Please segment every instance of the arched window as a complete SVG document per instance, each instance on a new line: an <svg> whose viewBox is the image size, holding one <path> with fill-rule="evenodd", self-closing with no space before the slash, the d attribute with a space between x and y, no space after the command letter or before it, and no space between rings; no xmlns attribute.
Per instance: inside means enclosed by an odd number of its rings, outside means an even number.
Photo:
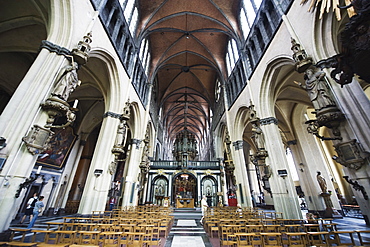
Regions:
<svg viewBox="0 0 370 247"><path fill-rule="evenodd" d="M299 179L299 178L294 162L292 153L290 148L288 148L290 147L286 148L286 155L288 163L289 170L292 177L293 181L298 181Z"/></svg>
<svg viewBox="0 0 370 247"><path fill-rule="evenodd" d="M244 8L242 8L240 14L240 19L241 27L244 38L245 39L247 38L250 31L250 26L252 25L248 22L247 15Z"/></svg>
<svg viewBox="0 0 370 247"><path fill-rule="evenodd" d="M132 17L130 21L129 28L131 34L133 37L135 33L135 29L137 25L138 17L138 11L136 7L135 7Z"/></svg>
<svg viewBox="0 0 370 247"><path fill-rule="evenodd" d="M149 52L147 54L146 60L145 58L145 63L144 67L147 75L148 75L150 67L150 62L151 56Z"/></svg>
<svg viewBox="0 0 370 247"><path fill-rule="evenodd" d="M231 65L229 54L227 52L226 57L225 61L226 59L226 64L228 75L230 75L232 70Z"/></svg>
<svg viewBox="0 0 370 247"><path fill-rule="evenodd" d="M131 22L130 21L130 18L134 7L135 1L136 0L128 0L128 1L124 10L124 15L126 19L127 23Z"/></svg>
<svg viewBox="0 0 370 247"><path fill-rule="evenodd" d="M235 39L234 41L233 39L229 41L228 46L228 50L226 56L226 63L227 67L228 75L230 75L235 66L235 65L239 58L238 49L238 48L236 44Z"/></svg>
<svg viewBox="0 0 370 247"><path fill-rule="evenodd" d="M149 64L150 59L151 55L150 57L149 47L149 43L147 39L144 39L141 43L139 54L139 59L140 57L141 62L146 74L148 74L149 68L150 62Z"/></svg>
<svg viewBox="0 0 370 247"><path fill-rule="evenodd" d="M256 17L256 14L262 2L262 0L243 0L242 8L240 12L240 22L242 31L245 39L246 39L249 33L251 27Z"/></svg>

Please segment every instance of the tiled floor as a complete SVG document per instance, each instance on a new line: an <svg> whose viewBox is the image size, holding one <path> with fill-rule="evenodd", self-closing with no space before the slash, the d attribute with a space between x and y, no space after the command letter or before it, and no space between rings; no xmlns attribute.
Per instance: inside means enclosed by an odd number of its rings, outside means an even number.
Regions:
<svg viewBox="0 0 370 247"><path fill-rule="evenodd" d="M183 227L182 226L186 227L184 226L197 226L196 222L194 221L196 220L178 220L177 222L177 226Z"/></svg>
<svg viewBox="0 0 370 247"><path fill-rule="evenodd" d="M210 247L214 246L210 242L210 240L203 227L199 221L201 217L201 212L198 208L198 210L178 210L174 211L175 221L168 236L166 240L165 247L200 247Z"/></svg>
<svg viewBox="0 0 370 247"><path fill-rule="evenodd" d="M201 236L174 236L173 240L172 241L172 247L189 247L187 246L205 247L203 240Z"/></svg>

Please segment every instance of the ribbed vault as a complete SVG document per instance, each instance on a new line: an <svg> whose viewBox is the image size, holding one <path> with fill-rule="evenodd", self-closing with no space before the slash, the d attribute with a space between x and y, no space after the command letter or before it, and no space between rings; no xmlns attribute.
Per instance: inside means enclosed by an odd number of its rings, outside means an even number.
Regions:
<svg viewBox="0 0 370 247"><path fill-rule="evenodd" d="M158 102L163 114L162 118L164 127L170 142L173 142L177 133L186 129L195 135L199 144L205 148L209 148L209 130L212 112L215 106L216 79L223 81L226 77L225 56L229 39L239 37L238 19L240 8L240 0L205 0L201 1L197 0L150 0L139 0L139 13L140 18L137 33L139 40L148 38L151 55L151 68L149 74L150 80L156 82L155 89Z"/></svg>

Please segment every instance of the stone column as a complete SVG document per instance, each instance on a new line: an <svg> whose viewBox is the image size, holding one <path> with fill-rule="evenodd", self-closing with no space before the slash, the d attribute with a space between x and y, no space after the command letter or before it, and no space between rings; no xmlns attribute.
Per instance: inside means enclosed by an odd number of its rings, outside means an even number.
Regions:
<svg viewBox="0 0 370 247"><path fill-rule="evenodd" d="M42 49L10 100L0 117L0 122L5 124L0 124L0 136L7 138L7 146L0 151L0 156L7 159L1 174L0 181L0 193L3 197L0 201L0 209L2 213L0 216L0 232L7 229L13 217L17 212L22 201L25 190L22 190L19 197L15 198L16 191L19 189L19 185L24 182L30 175L36 161L37 157L29 152L21 139L29 132L31 127L35 124L42 126L46 124L47 115L41 111L40 105L49 93L57 75L58 71L66 60L63 56L60 56L45 49Z"/></svg>
<svg viewBox="0 0 370 247"><path fill-rule="evenodd" d="M133 190L133 185L138 182L137 180L139 171L140 171L138 164L140 163L140 155L142 151L142 148L140 148L141 140L136 139L132 139L132 142L130 150L130 154L128 157L128 162L126 163L125 176L124 186L123 193L122 206L135 206L136 204L137 190L135 186Z"/></svg>
<svg viewBox="0 0 370 247"><path fill-rule="evenodd" d="M241 184L242 191L240 191L240 188L238 184L237 186L238 190L237 191L238 199L238 203L246 207L253 207L252 202L250 191L250 189L247 172L246 167L243 150L243 140L239 140L233 143L234 149L233 155L235 164L236 164L234 173L236 177L236 181ZM243 202L242 204L241 197L243 197Z"/></svg>
<svg viewBox="0 0 370 247"><path fill-rule="evenodd" d="M116 137L116 130L120 120L114 117L114 114L105 114L107 117L103 119L102 125L94 152L89 171L87 176L84 190L79 207L78 213L85 214L90 214L94 211L104 211L108 198L108 194L110 187L111 175L109 172L109 167L114 158L114 156L111 151L113 145ZM94 173L97 169L102 171L101 175L95 175Z"/></svg>
<svg viewBox="0 0 370 247"><path fill-rule="evenodd" d="M264 119L261 119L261 128L265 136L266 145L266 149L269 150L269 155L266 159L266 163L271 167L271 176L269 180L271 190L276 213L277 212L282 212L285 219L298 219L302 218L301 212L297 195L292 178L290 174L287 160L285 156L285 151L276 119L272 117ZM278 170L284 170L288 171L286 176L278 176Z"/></svg>

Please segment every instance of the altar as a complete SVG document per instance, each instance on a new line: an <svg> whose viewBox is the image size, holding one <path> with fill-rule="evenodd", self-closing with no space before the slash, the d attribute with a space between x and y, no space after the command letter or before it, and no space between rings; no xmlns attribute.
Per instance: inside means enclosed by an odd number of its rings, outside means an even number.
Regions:
<svg viewBox="0 0 370 247"><path fill-rule="evenodd" d="M177 198L176 201L176 208L194 208L194 199L192 198Z"/></svg>

